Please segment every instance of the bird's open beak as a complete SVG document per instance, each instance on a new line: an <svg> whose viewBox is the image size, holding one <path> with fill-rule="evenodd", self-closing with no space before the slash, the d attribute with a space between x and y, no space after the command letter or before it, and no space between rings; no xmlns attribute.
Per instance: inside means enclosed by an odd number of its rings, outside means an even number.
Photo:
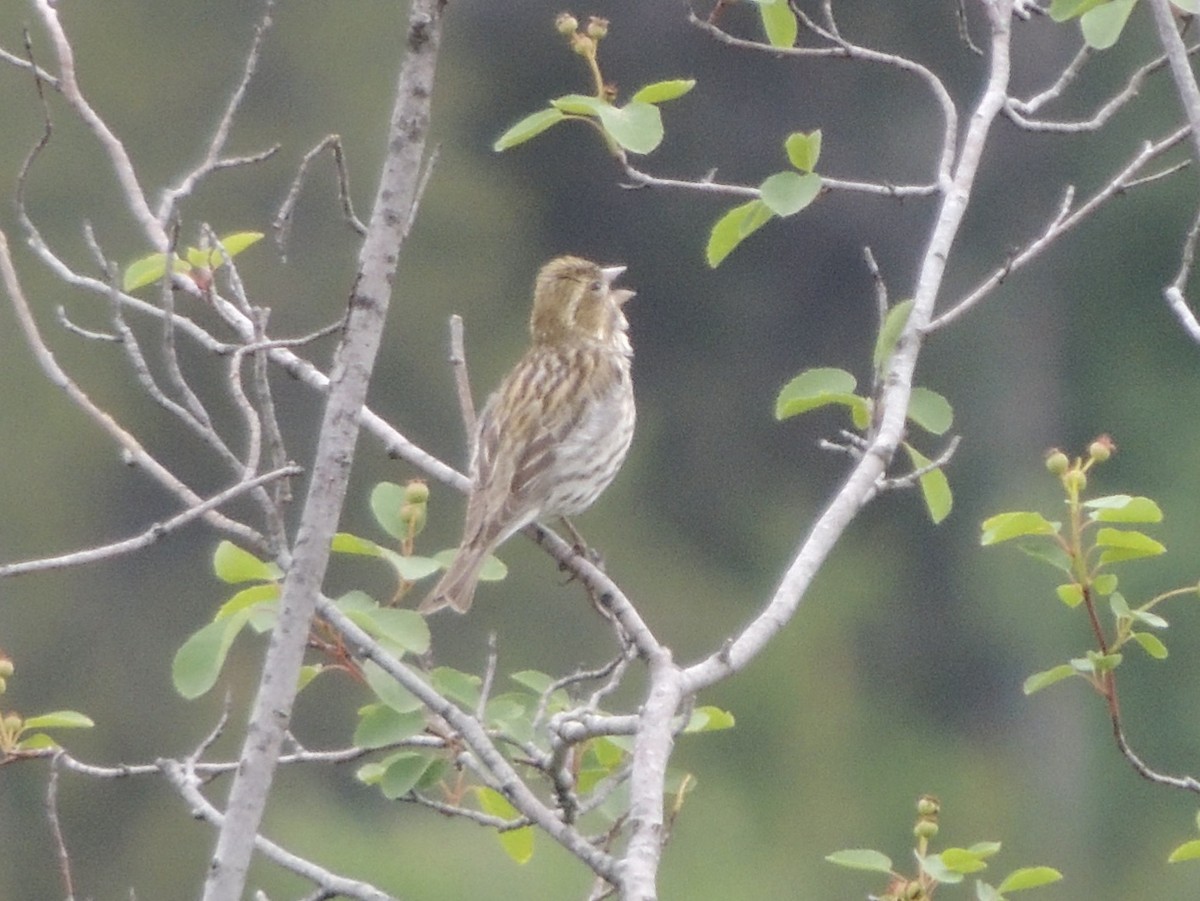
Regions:
<svg viewBox="0 0 1200 901"><path fill-rule="evenodd" d="M606 287L611 287L612 283L627 269L624 265L617 266L605 267L601 269L602 276Z"/></svg>
<svg viewBox="0 0 1200 901"><path fill-rule="evenodd" d="M606 287L611 288L614 281L624 273L626 266L617 266L605 267L601 269L603 279ZM636 292L629 289L616 289L610 291L610 297L617 306L621 306L634 296Z"/></svg>

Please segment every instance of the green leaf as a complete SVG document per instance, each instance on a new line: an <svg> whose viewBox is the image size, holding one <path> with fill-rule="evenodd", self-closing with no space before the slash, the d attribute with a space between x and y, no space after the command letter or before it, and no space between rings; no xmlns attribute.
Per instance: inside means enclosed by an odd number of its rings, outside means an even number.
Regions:
<svg viewBox="0 0 1200 901"><path fill-rule="evenodd" d="M394 800L408 795L416 786L432 761L425 755L414 752L401 752L391 757L379 780L380 788L385 797Z"/></svg>
<svg viewBox="0 0 1200 901"><path fill-rule="evenodd" d="M94 728L94 722L88 717L80 712L69 710L62 710L30 717L23 721L22 726L24 730L45 729L63 729Z"/></svg>
<svg viewBox="0 0 1200 901"><path fill-rule="evenodd" d="M1056 593L1060 600L1068 607L1073 608L1082 603L1084 596L1082 587L1077 583L1067 583L1056 586Z"/></svg>
<svg viewBox="0 0 1200 901"><path fill-rule="evenodd" d="M729 712L713 706L705 706L694 709L684 732L693 733L725 730L733 728L735 724L735 717Z"/></svg>
<svg viewBox="0 0 1200 901"><path fill-rule="evenodd" d="M578 94L571 94L551 100L552 106L567 114L581 116L599 116L602 108L612 106L607 101L594 96Z"/></svg>
<svg viewBox="0 0 1200 901"><path fill-rule="evenodd" d="M978 855L967 849L951 847L944 850L940 855L943 864L951 871L962 874L969 874L985 869L987 865Z"/></svg>
<svg viewBox="0 0 1200 901"><path fill-rule="evenodd" d="M379 558L383 556L381 547L373 541L345 532L337 532L331 542L331 550L336 553L364 556Z"/></svg>
<svg viewBox="0 0 1200 901"><path fill-rule="evenodd" d="M919 477L919 482L926 507L932 521L936 525L948 516L952 508L953 498L948 480L940 467L930 470ZM923 468L932 462L905 441L904 446L915 469Z"/></svg>
<svg viewBox="0 0 1200 901"><path fill-rule="evenodd" d="M1093 672L1099 674L1113 670L1123 661L1123 655L1119 653L1102 654L1097 651L1089 650L1084 659L1074 658L1069 663L1083 673Z"/></svg>
<svg viewBox="0 0 1200 901"><path fill-rule="evenodd" d="M821 177L813 173L800 174L795 172L786 171L777 173L764 180L760 186L761 198L770 210L781 217L791 216L809 206L820 193L822 185Z"/></svg>
<svg viewBox="0 0 1200 901"><path fill-rule="evenodd" d="M1100 564L1136 559L1163 554L1167 550L1161 543L1138 531L1110 528L1098 529L1095 540L1096 545L1105 549L1100 556Z"/></svg>
<svg viewBox="0 0 1200 901"><path fill-rule="evenodd" d="M552 107L531 114L522 119L502 134L493 145L494 152L500 152L523 143L531 139L566 118L565 114L559 109Z"/></svg>
<svg viewBox="0 0 1200 901"><path fill-rule="evenodd" d="M982 859L986 859L996 855L1001 849L1002 843L993 841L986 841L974 843L967 849L973 854Z"/></svg>
<svg viewBox="0 0 1200 901"><path fill-rule="evenodd" d="M1160 507L1148 497L1134 497L1127 495L1113 495L1084 502L1083 506L1094 511L1090 518L1096 522L1155 523L1162 521L1163 515Z"/></svg>
<svg viewBox="0 0 1200 901"><path fill-rule="evenodd" d="M856 404L866 404L865 400L852 393L857 384L854 376L844 370L836 368L814 368L802 372L786 384L780 391L776 399L775 416L778 421L830 404L843 404L852 407Z"/></svg>
<svg viewBox="0 0 1200 901"><path fill-rule="evenodd" d="M879 331L873 355L873 367L876 374L881 375L884 366L890 358L911 313L915 301L909 299L896 304L889 310Z"/></svg>
<svg viewBox="0 0 1200 901"><path fill-rule="evenodd" d="M1184 12L1195 15L1200 13L1200 0L1171 0L1172 5Z"/></svg>
<svg viewBox="0 0 1200 901"><path fill-rule="evenodd" d="M507 574L507 567L500 559L490 554L486 559L479 575L479 581L498 581L504 579ZM436 553L431 559L441 568L447 568L453 560L457 552L457 548L448 548Z"/></svg>
<svg viewBox="0 0 1200 901"><path fill-rule="evenodd" d="M946 398L932 390L918 386L912 389L907 418L931 434L942 435L949 429L953 421L953 410Z"/></svg>
<svg viewBox="0 0 1200 901"><path fill-rule="evenodd" d="M976 884L976 891L975 895L976 901L1005 901L997 890L992 886L977 879Z"/></svg>
<svg viewBox="0 0 1200 901"><path fill-rule="evenodd" d="M949 884L961 883L963 879L963 874L953 869L945 864L940 854L932 854L920 860L921 868L939 882Z"/></svg>
<svg viewBox="0 0 1200 901"><path fill-rule="evenodd" d="M408 581L417 581L443 568L443 564L435 558L418 555L406 556L387 548L380 548L381 555L392 567L400 579ZM488 562L494 561L502 567L501 579L506 571L495 557L488 557Z"/></svg>
<svg viewBox="0 0 1200 901"><path fill-rule="evenodd" d="M511 674L510 678L540 695L554 683L554 678L544 672L529 670L525 670Z"/></svg>
<svg viewBox="0 0 1200 901"><path fill-rule="evenodd" d="M1168 651L1163 642L1152 634L1144 632L1133 632L1131 636L1143 649L1148 655L1155 659L1165 659L1168 655Z"/></svg>
<svg viewBox="0 0 1200 901"><path fill-rule="evenodd" d="M1171 852L1168 858L1168 862L1172 863L1188 861L1200 859L1200 839L1186 842L1178 846Z"/></svg>
<svg viewBox="0 0 1200 901"><path fill-rule="evenodd" d="M1077 669L1069 664L1061 664L1048 670L1036 673L1028 677L1023 684L1023 693L1028 696L1066 678L1077 676Z"/></svg>
<svg viewBox="0 0 1200 901"><path fill-rule="evenodd" d="M126 268L122 284L122 290L128 293L160 280L166 272L166 254L155 254L140 259L132 263Z"/></svg>
<svg viewBox="0 0 1200 901"><path fill-rule="evenodd" d="M430 682L440 693L458 702L467 708L473 710L478 703L482 684L482 680L477 676L470 674L445 666L441 666L434 669L430 674Z"/></svg>
<svg viewBox="0 0 1200 901"><path fill-rule="evenodd" d="M214 571L218 578L230 584L235 584L251 581L277 581L284 575L277 565L265 562L227 540L223 540L218 545L214 553L213 560Z"/></svg>
<svg viewBox="0 0 1200 901"><path fill-rule="evenodd" d="M1169 624L1166 619L1147 610L1140 609L1129 612L1133 619L1138 621L1151 628L1162 629L1167 628Z"/></svg>
<svg viewBox="0 0 1200 901"><path fill-rule="evenodd" d="M280 592L280 584L273 582L264 584L256 584L240 590L236 593L220 607L214 617L214 621L228 617L242 610L246 610L271 604L278 599Z"/></svg>
<svg viewBox="0 0 1200 901"><path fill-rule="evenodd" d="M1017 869L1008 875L1001 883L997 889L1002 893L1024 890L1054 883L1063 879L1062 874L1053 868L1045 866L1036 866Z"/></svg>
<svg viewBox="0 0 1200 901"><path fill-rule="evenodd" d="M754 199L731 209L722 216L712 227L706 250L706 258L710 268L716 268L736 246L760 228L771 219L773 214L762 200Z"/></svg>
<svg viewBox="0 0 1200 901"><path fill-rule="evenodd" d="M836 865L852 869L863 870L888 874L892 873L892 860L880 852L870 849L846 849L826 856L825 860Z"/></svg>
<svg viewBox="0 0 1200 901"><path fill-rule="evenodd" d="M408 714L421 709L423 703L372 660L367 660L362 667L362 672L367 683L378 699L398 713Z"/></svg>
<svg viewBox="0 0 1200 901"><path fill-rule="evenodd" d="M426 619L414 610L410 610L376 606L373 610L356 612L351 618L373 637L386 640L409 652L416 654L425 654L429 649L431 637Z"/></svg>
<svg viewBox="0 0 1200 901"><path fill-rule="evenodd" d="M1109 573L1097 575L1093 581L1093 588L1096 594L1102 597L1111 595L1116 589L1119 583L1118 577L1115 574Z"/></svg>
<svg viewBox="0 0 1200 901"><path fill-rule="evenodd" d="M1109 0L1052 0L1049 12L1050 17L1057 22L1067 21L1080 16L1092 9L1108 1Z"/></svg>
<svg viewBox="0 0 1200 901"><path fill-rule="evenodd" d="M1137 0L1110 0L1110 2L1097 6L1083 14L1080 19L1080 27L1086 43L1094 49L1101 50L1111 47L1119 38Z"/></svg>
<svg viewBox="0 0 1200 901"><path fill-rule="evenodd" d="M501 832L498 837L505 852L517 863L527 863L533 855L533 830L530 825ZM478 800L483 811L493 816L509 820L515 819L521 815L507 799L491 788L481 787L476 790Z"/></svg>
<svg viewBox="0 0 1200 901"><path fill-rule="evenodd" d="M995 515L985 520L981 525L982 534L981 545L986 546L997 544L1015 538L1032 535L1052 535L1057 533L1060 526L1045 519L1040 513L1025 511L1014 511Z"/></svg>
<svg viewBox="0 0 1200 901"><path fill-rule="evenodd" d="M821 149L822 133L819 129L810 133L796 132L789 135L785 142L785 149L788 159L794 167L803 172L812 172L815 168L819 158Z"/></svg>
<svg viewBox="0 0 1200 901"><path fill-rule="evenodd" d="M1021 551L1032 558L1045 562L1069 575L1073 575L1072 559L1058 544L1023 542L1018 546Z"/></svg>
<svg viewBox="0 0 1200 901"><path fill-rule="evenodd" d="M631 98L631 102L639 102L651 104L655 104L676 99L688 93L696 84L695 79L676 79L662 81L646 85L637 91Z"/></svg>
<svg viewBox="0 0 1200 901"><path fill-rule="evenodd" d="M186 699L194 699L206 693L215 683L233 642L250 617L251 609L246 608L208 624L189 637L176 653L172 665L172 678L176 691Z"/></svg>
<svg viewBox="0 0 1200 901"><path fill-rule="evenodd" d="M616 107L606 104L599 108L598 115L604 130L623 148L631 153L646 154L658 147L664 136L660 110L652 104L638 101L631 101L623 107Z"/></svg>
<svg viewBox="0 0 1200 901"><path fill-rule="evenodd" d="M231 259L263 238L265 234L257 232L240 232L228 235L218 240L225 250L224 255L219 248L213 248L206 250L192 247L188 248L186 254L188 262L195 268L214 270L220 267L227 257Z"/></svg>
<svg viewBox="0 0 1200 901"><path fill-rule="evenodd" d="M759 1L760 14L765 32L771 45L778 48L791 48L795 43L798 33L798 23L786 0L774 0L774 2L763 2Z"/></svg>
<svg viewBox="0 0 1200 901"><path fill-rule="evenodd" d="M353 744L358 747L372 749L393 745L423 731L426 722L422 710L403 714L382 703L374 703L365 706L358 711L359 721L353 736Z"/></svg>
<svg viewBox="0 0 1200 901"><path fill-rule="evenodd" d="M407 525L400 519L400 511L405 502L405 490L400 484L384 481L375 485L370 494L369 505L375 520L386 533L398 541L407 538Z"/></svg>

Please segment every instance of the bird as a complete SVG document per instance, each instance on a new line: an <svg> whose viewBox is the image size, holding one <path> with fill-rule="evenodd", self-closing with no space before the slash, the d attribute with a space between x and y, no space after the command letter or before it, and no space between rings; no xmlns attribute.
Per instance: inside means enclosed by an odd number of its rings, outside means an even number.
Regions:
<svg viewBox="0 0 1200 901"><path fill-rule="evenodd" d="M625 266L604 266L569 254L546 262L536 277L529 325L531 345L486 402L475 427L470 464L471 485L462 537L456 557L418 608L423 615L448 607L464 614L471 607L481 568L489 555L509 537L536 520L574 515L587 509L613 480L627 456L634 432L636 413L631 373L632 352L624 306L636 292L613 286Z"/></svg>

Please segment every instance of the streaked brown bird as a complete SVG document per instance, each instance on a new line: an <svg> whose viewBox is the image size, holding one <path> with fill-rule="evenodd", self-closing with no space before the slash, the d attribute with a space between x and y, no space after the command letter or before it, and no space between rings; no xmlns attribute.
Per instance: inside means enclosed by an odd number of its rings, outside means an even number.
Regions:
<svg viewBox="0 0 1200 901"><path fill-rule="evenodd" d="M590 506L615 477L627 454L635 426L635 406L631 378L632 349L622 308L635 292L612 287L624 266L603 267L578 257L562 256L546 264L536 278L530 325L532 345L488 400L478 420L470 465L473 486L469 497L462 540L456 558L418 610L426 615L448 606L463 614L470 608L483 562L502 542L537 519L578 514Z"/></svg>

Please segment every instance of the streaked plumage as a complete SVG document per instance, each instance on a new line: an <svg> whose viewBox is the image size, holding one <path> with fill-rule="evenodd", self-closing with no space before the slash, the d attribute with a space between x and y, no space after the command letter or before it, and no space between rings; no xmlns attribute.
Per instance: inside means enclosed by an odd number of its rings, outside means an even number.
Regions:
<svg viewBox="0 0 1200 901"><path fill-rule="evenodd" d="M542 518L573 515L587 509L615 477L627 454L634 430L635 410L631 378L632 351L622 306L635 292L611 286L625 267L604 268L578 257L563 256L545 265L536 279L530 325L532 345L492 394L479 417L470 469L473 482L459 554L419 609L426 614L448 606L462 613L470 608L482 563L497 546L525 526Z"/></svg>

